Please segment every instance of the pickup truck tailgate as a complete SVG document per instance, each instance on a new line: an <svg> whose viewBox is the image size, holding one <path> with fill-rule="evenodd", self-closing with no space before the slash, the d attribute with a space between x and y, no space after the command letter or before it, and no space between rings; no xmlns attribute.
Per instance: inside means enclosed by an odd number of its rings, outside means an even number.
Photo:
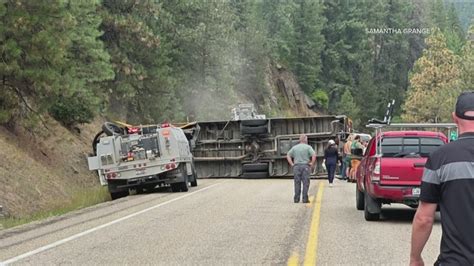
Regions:
<svg viewBox="0 0 474 266"><path fill-rule="evenodd" d="M380 167L381 174L380 181L381 185L408 186L418 186L421 184L421 180L423 173L424 166L426 162L427 158L381 158Z"/></svg>

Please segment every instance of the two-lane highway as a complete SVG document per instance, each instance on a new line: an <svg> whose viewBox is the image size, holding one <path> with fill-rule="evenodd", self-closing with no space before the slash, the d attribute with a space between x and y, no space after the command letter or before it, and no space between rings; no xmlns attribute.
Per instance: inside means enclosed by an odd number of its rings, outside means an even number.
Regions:
<svg viewBox="0 0 474 266"><path fill-rule="evenodd" d="M173 193L165 191L142 195L136 195L115 201L109 202L47 221L7 230L0 231L0 264L56 265L61 264L88 265L119 264L205 265L238 264L304 264L332 265L377 264L406 265L408 261L411 226L414 211L400 206L388 208L384 213L384 219L379 222L365 222L362 212L356 210L354 200L354 184L339 181L330 189L323 180L312 180L310 194L312 200L310 204L296 204L292 202L293 181L276 179L249 180L231 179L204 179L199 181L199 186L186 193ZM437 255L441 228L438 222L433 231L433 235L424 254L425 262L433 263Z"/></svg>

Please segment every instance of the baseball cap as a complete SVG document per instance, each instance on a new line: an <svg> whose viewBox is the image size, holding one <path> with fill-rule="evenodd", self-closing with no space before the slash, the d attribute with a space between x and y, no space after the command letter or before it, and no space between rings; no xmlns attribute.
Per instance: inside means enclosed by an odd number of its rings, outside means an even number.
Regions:
<svg viewBox="0 0 474 266"><path fill-rule="evenodd" d="M331 139L332 140L330 140L327 142L331 145L334 145L335 143L335 141Z"/></svg>
<svg viewBox="0 0 474 266"><path fill-rule="evenodd" d="M462 119L470 120L474 120L474 116L466 115L464 114L469 111L473 111L474 113L474 91L469 91L471 92L464 92L459 95L457 99L455 112L456 116Z"/></svg>

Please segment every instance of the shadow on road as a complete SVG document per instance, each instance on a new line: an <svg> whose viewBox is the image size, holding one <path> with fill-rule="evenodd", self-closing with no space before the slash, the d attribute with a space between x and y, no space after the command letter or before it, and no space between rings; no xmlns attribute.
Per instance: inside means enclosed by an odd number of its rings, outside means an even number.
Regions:
<svg viewBox="0 0 474 266"><path fill-rule="evenodd" d="M416 209L413 209L405 207L398 207L400 206L392 207L393 206L386 208L388 207L382 208L381 222L382 221L387 221L399 223L412 223L414 216L416 212ZM440 217L439 213L437 213L435 219L435 223L439 223L440 221Z"/></svg>

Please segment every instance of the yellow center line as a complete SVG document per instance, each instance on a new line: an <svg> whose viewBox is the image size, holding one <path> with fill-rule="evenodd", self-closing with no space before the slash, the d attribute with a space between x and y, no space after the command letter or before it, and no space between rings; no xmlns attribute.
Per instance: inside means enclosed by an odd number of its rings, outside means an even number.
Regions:
<svg viewBox="0 0 474 266"><path fill-rule="evenodd" d="M317 251L318 239L320 219L320 215L322 198L324 186L325 182L321 181L318 187L317 195L315 196L316 200L312 199L316 207L314 208L312 216L311 223L306 249L304 261L304 265L316 265L317 257Z"/></svg>
<svg viewBox="0 0 474 266"><path fill-rule="evenodd" d="M299 263L299 257L297 252L293 252L293 253L288 260L287 265L290 266L297 266Z"/></svg>

